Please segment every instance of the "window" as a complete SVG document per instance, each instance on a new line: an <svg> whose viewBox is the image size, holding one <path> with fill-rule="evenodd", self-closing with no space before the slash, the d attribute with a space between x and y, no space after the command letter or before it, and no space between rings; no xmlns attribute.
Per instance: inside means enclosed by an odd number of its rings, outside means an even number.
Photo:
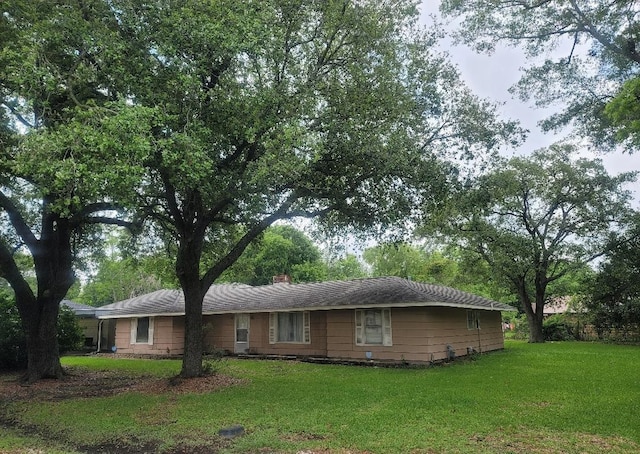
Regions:
<svg viewBox="0 0 640 454"><path fill-rule="evenodd" d="M365 309L365 310L355 310L356 340L356 345L375 345L392 346L391 320L390 309Z"/></svg>
<svg viewBox="0 0 640 454"><path fill-rule="evenodd" d="M473 330L480 329L479 311L469 310L467 312L467 327L469 330Z"/></svg>
<svg viewBox="0 0 640 454"><path fill-rule="evenodd" d="M270 313L269 323L269 341L271 344L276 343L310 343L310 316L308 311L303 312L286 312Z"/></svg>
<svg viewBox="0 0 640 454"><path fill-rule="evenodd" d="M132 319L131 324L131 344L144 344L153 345L153 318L149 317L141 317L139 318Z"/></svg>

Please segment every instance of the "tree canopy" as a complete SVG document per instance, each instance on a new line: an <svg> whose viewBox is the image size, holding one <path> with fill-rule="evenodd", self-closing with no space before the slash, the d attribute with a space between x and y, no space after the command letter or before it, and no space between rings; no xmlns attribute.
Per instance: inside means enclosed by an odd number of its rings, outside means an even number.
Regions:
<svg viewBox="0 0 640 454"><path fill-rule="evenodd" d="M272 284L274 276L286 274L296 283L303 282L314 282L324 280L327 274L327 270L320 251L316 245L301 231L293 227L285 225L278 225L267 228L262 236L247 247L242 256L221 276L220 280L256 285Z"/></svg>
<svg viewBox="0 0 640 454"><path fill-rule="evenodd" d="M542 342L543 307L554 294L554 284L564 282L560 279L603 254L608 237L614 226L623 221L630 212L629 202L630 194L622 185L635 179L633 172L610 177L600 161L576 157L577 150L570 145L558 144L535 152L530 156L498 160L486 174L461 186L461 192L455 195L454 208L435 222L456 243L488 264L492 272L517 298L528 319L531 342Z"/></svg>
<svg viewBox="0 0 640 454"><path fill-rule="evenodd" d="M525 52L529 62L535 62L524 69L524 75L513 89L523 100L534 98L538 106L564 106L542 123L543 129L552 130L573 124L581 137L591 137L598 146L610 146L621 142L629 151L634 151L639 143L637 98L632 95L638 92L638 74L640 70L640 26L638 19L638 2L634 0L607 2L596 0L576 0L524 1L442 0L441 11L446 15L462 19L457 35L460 41L471 45L480 52L491 52L500 44L520 46Z"/></svg>

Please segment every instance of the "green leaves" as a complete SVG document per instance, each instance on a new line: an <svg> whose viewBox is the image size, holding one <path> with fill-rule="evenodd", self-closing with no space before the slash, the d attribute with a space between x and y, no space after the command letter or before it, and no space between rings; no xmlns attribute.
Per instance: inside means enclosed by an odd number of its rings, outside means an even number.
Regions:
<svg viewBox="0 0 640 454"><path fill-rule="evenodd" d="M523 76L512 90L524 100L533 98L538 107L552 107L559 111L540 123L545 130L558 130L569 125L575 128L581 136L591 138L597 147L612 148L620 141L628 151L634 151L638 143L629 139L635 126L622 124L635 115L632 103L625 103L624 98L632 87L625 85L636 77L640 63L640 26L637 18L635 1L606 2L587 0L567 2L561 1L516 2L505 0L488 2L479 0L473 1L446 0L441 3L441 11L446 15L459 18L461 26L457 33L458 40L470 45L480 52L492 52L498 44L521 47L528 58ZM609 100L615 96L614 106L604 109Z"/></svg>
<svg viewBox="0 0 640 454"><path fill-rule="evenodd" d="M625 173L614 177L608 174L599 160L590 160L578 157L576 149L571 145L557 144L546 149L538 150L528 157L517 157L496 161L490 171L471 182L454 195L453 207L448 218L443 218L440 223L441 231L459 246L487 264L495 276L520 299L523 307L532 318L532 301L540 308L554 293L554 285L559 284L557 289L565 289L561 278L583 268L587 264L602 254L610 232L629 215L631 209L629 205L630 195L624 187L625 183L635 180L635 173ZM536 312L541 324L542 310Z"/></svg>

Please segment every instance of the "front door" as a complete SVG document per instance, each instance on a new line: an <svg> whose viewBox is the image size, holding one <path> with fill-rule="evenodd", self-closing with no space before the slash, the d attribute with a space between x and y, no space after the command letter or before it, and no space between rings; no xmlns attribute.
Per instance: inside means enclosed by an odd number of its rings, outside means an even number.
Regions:
<svg viewBox="0 0 640 454"><path fill-rule="evenodd" d="M249 350L249 324L250 318L249 314L235 314L235 344L234 353L247 353Z"/></svg>

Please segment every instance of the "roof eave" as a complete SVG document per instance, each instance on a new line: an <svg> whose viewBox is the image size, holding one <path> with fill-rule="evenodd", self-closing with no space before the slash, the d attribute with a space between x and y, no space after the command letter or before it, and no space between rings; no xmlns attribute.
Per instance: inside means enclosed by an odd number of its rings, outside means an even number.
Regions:
<svg viewBox="0 0 640 454"><path fill-rule="evenodd" d="M365 309L385 307L395 308L416 307L446 307L475 310L496 311L517 311L517 309L510 307L496 307L494 306L488 307L462 303L440 302L407 302L405 303L371 304L358 304L350 305L328 306L294 307L288 308L255 308L203 311L203 315L231 314L236 313L259 313L282 312L317 311L342 310Z"/></svg>

